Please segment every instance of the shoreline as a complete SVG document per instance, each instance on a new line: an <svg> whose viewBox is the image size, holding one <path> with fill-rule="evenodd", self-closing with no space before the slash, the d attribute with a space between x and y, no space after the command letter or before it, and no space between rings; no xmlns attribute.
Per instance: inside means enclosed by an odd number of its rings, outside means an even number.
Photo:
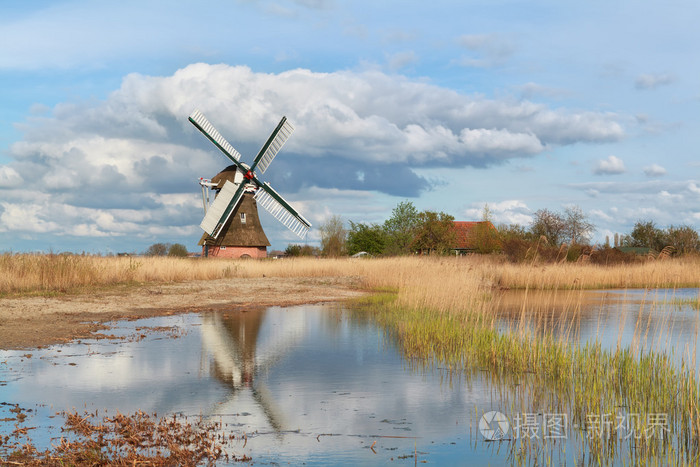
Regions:
<svg viewBox="0 0 700 467"><path fill-rule="evenodd" d="M136 286L120 286L92 293L51 297L30 297L0 298L0 350L23 350L70 342L75 340L95 337L92 333L109 328L105 322L183 313L224 310L229 311L245 311L271 306L286 306L345 300L363 295L359 277L297 277L293 278L263 277L190 281L175 283L153 283Z"/></svg>

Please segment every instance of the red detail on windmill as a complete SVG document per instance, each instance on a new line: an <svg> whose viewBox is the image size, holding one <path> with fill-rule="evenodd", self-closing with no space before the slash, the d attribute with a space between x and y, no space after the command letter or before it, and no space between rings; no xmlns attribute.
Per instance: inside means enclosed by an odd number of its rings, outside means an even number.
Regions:
<svg viewBox="0 0 700 467"><path fill-rule="evenodd" d="M249 180L251 180L254 176L253 172L249 170L244 175L245 178Z"/></svg>

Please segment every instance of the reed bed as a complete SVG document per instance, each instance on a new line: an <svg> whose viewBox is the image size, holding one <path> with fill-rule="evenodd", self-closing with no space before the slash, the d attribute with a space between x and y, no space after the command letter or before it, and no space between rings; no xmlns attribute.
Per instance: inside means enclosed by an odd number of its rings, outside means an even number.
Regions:
<svg viewBox="0 0 700 467"><path fill-rule="evenodd" d="M570 449L575 448L591 463L598 465L626 464L633 465L686 465L699 460L698 440L700 436L700 394L695 368L683 362L680 366L666 353L636 352L629 348L604 349L599 342L572 344L552 333L532 333L518 328L498 330L486 313L446 313L427 308L408 308L385 296L377 306L377 298L365 299L370 313L396 338L409 361L487 376L499 393L497 397L501 411L509 413L565 413L568 418ZM542 439L521 438L507 445L515 464L539 465L552 456L555 447L547 445ZM619 438L614 430L622 417L633 424L627 429L634 435L631 440ZM589 432L599 429L609 433L591 436ZM663 421L657 426L653 425L654 416Z"/></svg>
<svg viewBox="0 0 700 467"><path fill-rule="evenodd" d="M628 347L603 348L598 340L582 344L572 343L569 338L578 318L584 290L590 288L625 288L633 285L650 288L700 287L694 260L628 266L623 268L570 264L545 266L516 266L482 262L473 263L466 269L461 263L445 261L424 264L420 271L402 272L394 299L380 297L381 305L370 305L370 313L397 338L407 358L430 365L497 375L503 403L514 411L533 413L567 413L570 425L580 427L572 436L583 459L598 465L614 464L683 465L700 461L700 393L696 372L695 347L680 362L672 355L647 346L648 324L638 317L634 343ZM552 458L554 447L529 439L521 439L510 445L513 463L541 464ZM523 289L521 306L512 324L503 329L500 288ZM630 429L640 435L629 440L611 436L589 436L592 429L615 430L616 417L627 417L635 423ZM663 417L663 426L650 426L655 417ZM552 317L553 303L560 311ZM591 427L592 420L598 420L599 428ZM554 289L565 289L564 293L554 293ZM668 340L659 334L657 342ZM528 293L538 297L528 301Z"/></svg>
<svg viewBox="0 0 700 467"><path fill-rule="evenodd" d="M652 260L635 264L622 264L607 266L589 264L569 263L540 265L502 264L491 263L487 267L489 274L498 285L507 288L570 289L643 288L670 287L670 288L697 287L700 282L700 262L697 257L680 258L669 260ZM527 281L522 277L525 270L528 275Z"/></svg>
<svg viewBox="0 0 700 467"><path fill-rule="evenodd" d="M52 254L5 254L0 255L0 294L34 293L59 293L89 288L134 283L162 283L242 277L303 277L352 276L361 277L368 288L399 288L407 305L418 306L422 303L445 310L458 311L469 309L491 291L498 289L583 289L661 287L694 287L700 284L700 260L696 258L655 261L630 265L608 266L573 263L539 265L506 263L499 257L472 256L459 258L431 257L407 257L376 259L320 259L304 258L262 261L160 257L110 257Z"/></svg>
<svg viewBox="0 0 700 467"><path fill-rule="evenodd" d="M325 275L335 276L343 274L342 263L331 261L289 261L281 264L271 261L262 262L237 260L203 260L184 258L162 257L111 257L63 255L4 254L0 258L0 295L36 293L50 294L83 291L87 289L128 284L151 283L164 283L244 277L259 277L263 274L281 277L315 277Z"/></svg>

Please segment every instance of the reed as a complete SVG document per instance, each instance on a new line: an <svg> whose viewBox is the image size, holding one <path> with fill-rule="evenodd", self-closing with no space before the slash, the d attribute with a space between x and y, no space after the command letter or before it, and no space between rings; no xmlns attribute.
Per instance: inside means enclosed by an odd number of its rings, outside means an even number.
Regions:
<svg viewBox="0 0 700 467"><path fill-rule="evenodd" d="M415 306L422 302L444 309L463 310L498 289L582 289L660 287L696 287L700 282L700 258L682 258L628 265L612 266L572 263L540 265L506 263L499 257L470 256L461 258L437 257L408 257L373 259L321 259L303 258L263 261L158 257L107 257L80 255L5 254L0 255L0 294L25 293L59 293L88 288L133 283L174 282L243 277L294 277L359 276L368 287L403 288L401 299Z"/></svg>
<svg viewBox="0 0 700 467"><path fill-rule="evenodd" d="M441 262L425 265L421 272L400 274L395 301L371 309L377 320L397 338L407 359L473 373L484 370L502 379L498 386L505 405L514 397L520 400L510 403L522 412L568 413L570 424L585 428L575 436L586 459L596 459L597 464L610 464L620 459L629 464L684 464L697 460L700 429L700 393L696 375L695 348L679 364L672 354L661 352L662 343L669 340L661 331L668 323L662 323L656 337L647 319L637 316L634 346L606 349L596 340L582 344L569 342L579 314L584 290L594 285L604 288L635 284L651 287L699 286L698 278L691 269L697 263L681 261L673 264L638 265L621 269L571 265L516 267L485 263L472 265L468 275L459 263ZM649 430L654 417L664 415L663 428L656 427L657 437L640 436L629 442L612 437L587 435L592 420L603 420L603 429L619 421L610 416L633 415L637 423L633 428L638 433ZM515 462L542 464L553 454L541 444L522 439L512 446ZM516 315L509 326L499 310L503 304L499 289L504 283L523 290L520 295L521 307L510 311ZM554 293L552 289L565 289L565 293ZM560 310L552 314L553 304Z"/></svg>
<svg viewBox="0 0 700 467"><path fill-rule="evenodd" d="M408 361L482 375L486 372L493 382L495 374L499 381L491 385L498 388L501 407L513 407L512 413L567 413L570 427L582 427L570 437L578 442L587 458L598 458L598 464L606 465L621 457L631 464L646 463L664 454L670 455L673 464L685 464L698 456L697 440L700 435L700 392L694 367L684 360L680 366L668 354L651 352L635 352L629 348L603 349L599 342L572 344L552 333L533 333L518 327L504 331L496 328L485 314L444 313L430 308L407 308L396 299L390 303L385 297L380 307L375 306L368 310L398 341ZM592 420L607 420L607 430L614 430L619 416L633 416L631 430L640 435L651 430L657 430L653 437L641 435L628 443L615 437L597 436L589 437L585 430L591 430ZM522 439L512 445L516 458L537 464L547 452L542 443ZM663 425L654 428L651 419L663 415Z"/></svg>

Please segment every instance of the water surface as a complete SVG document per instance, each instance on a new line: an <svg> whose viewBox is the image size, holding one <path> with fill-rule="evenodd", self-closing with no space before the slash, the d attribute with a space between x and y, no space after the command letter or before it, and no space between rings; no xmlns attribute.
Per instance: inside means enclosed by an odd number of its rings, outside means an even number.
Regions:
<svg viewBox="0 0 700 467"><path fill-rule="evenodd" d="M251 456L254 463L282 463L320 465L397 464L508 465L510 442L487 443L477 428L482 414L493 410L503 412L512 424L517 414L530 410L526 380L503 379L478 370L468 373L429 368L405 360L393 340L366 317L339 304L271 308L261 311L187 314L113 323L109 338L94 339L32 351L0 351L0 403L15 404L30 410L31 437L40 449L46 448L60 436L63 419L55 413L66 410L88 411L106 415L141 410L162 416L176 414L223 422L226 432L246 435L248 441L236 441L227 448L230 454ZM572 342L598 341L607 348L631 345L685 356L688 362L697 353L698 309L689 301L698 297L698 289L662 290L645 291L546 292L542 294L506 293L498 298L498 319L503 330L526 325L538 332L552 332ZM575 444L569 438L545 445L551 464L581 463ZM14 422L0 423L0 435L12 432ZM0 419L7 418L10 405L0 405ZM548 408L540 407L539 424Z"/></svg>
<svg viewBox="0 0 700 467"><path fill-rule="evenodd" d="M28 424L38 427L31 436L40 447L45 447L60 434L61 417L50 418L58 411L75 409L110 414L140 410L161 415L176 413L223 421L228 431L247 434L248 442L233 443L231 453L250 455L257 464L270 462L342 465L404 463L433 459L460 465L471 460L492 458L490 452L470 449L470 423L476 408L493 405L489 383L436 369L419 369L408 365L382 331L339 305L270 308L262 312L189 314L115 323L110 333L125 339L91 340L29 352L0 352L0 400L37 411ZM0 432L12 430L7 423Z"/></svg>
<svg viewBox="0 0 700 467"><path fill-rule="evenodd" d="M603 348L631 347L640 351L664 352L674 356L679 363L681 359L690 364L695 360L700 364L697 345L698 329L700 324L699 289L695 288L677 289L632 289L556 291L508 291L500 295L496 300L501 329L519 330L523 326L541 333L545 331L573 343L599 342Z"/></svg>

